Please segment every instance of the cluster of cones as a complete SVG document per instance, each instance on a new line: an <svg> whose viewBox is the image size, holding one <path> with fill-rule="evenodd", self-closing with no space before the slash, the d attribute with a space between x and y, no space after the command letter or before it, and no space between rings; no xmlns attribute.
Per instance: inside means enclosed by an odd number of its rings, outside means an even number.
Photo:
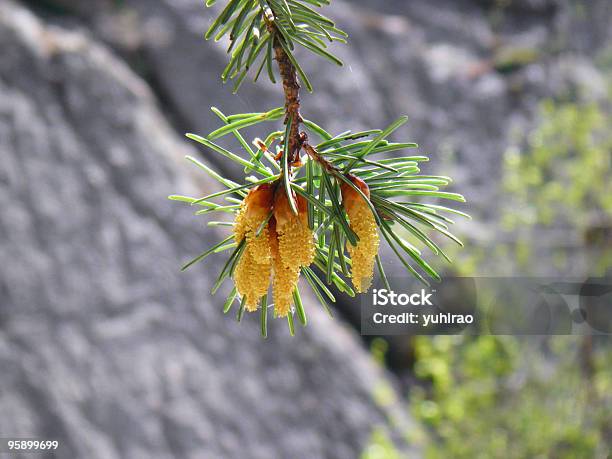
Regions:
<svg viewBox="0 0 612 459"><path fill-rule="evenodd" d="M238 293L244 298L246 311L256 311L261 299L268 291L271 278L275 316L284 317L290 311L301 268L308 266L314 261L315 245L313 233L308 224L308 208L306 199L300 195L295 196L297 215L292 211L285 187L274 184L260 185L252 189L244 200L236 217L234 228L235 241L239 243L246 239L246 246L234 272L234 279ZM341 188L344 207L348 215L351 227L359 239L357 245L346 244L351 261L351 277L356 290L360 292L366 291L371 283L375 258L378 251L379 239L373 214L362 196L352 187L344 184ZM369 198L369 191L366 183L354 177L352 181Z"/></svg>

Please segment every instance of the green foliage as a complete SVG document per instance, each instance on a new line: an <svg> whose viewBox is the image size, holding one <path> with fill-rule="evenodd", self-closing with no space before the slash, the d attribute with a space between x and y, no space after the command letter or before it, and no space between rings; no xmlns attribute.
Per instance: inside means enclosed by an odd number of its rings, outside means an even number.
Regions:
<svg viewBox="0 0 612 459"><path fill-rule="evenodd" d="M237 91L251 68L257 69L254 76L256 82L265 67L271 82L276 82L273 67L275 43L279 43L297 70L308 90L313 91L306 74L300 66L294 54L297 45L302 47L338 65L342 65L341 60L327 50L329 44L335 42L346 43L346 33L336 27L333 21L321 14L315 8L330 4L328 0L230 0L205 34L206 39L214 37L216 41L228 35L230 43L227 51L231 58L221 77L225 83L229 78L235 80L234 91ZM217 1L209 0L205 5L212 6Z"/></svg>
<svg viewBox="0 0 612 459"><path fill-rule="evenodd" d="M542 104L540 115L541 123L528 137L528 149L522 153L516 148L510 149L505 156L504 188L512 197L513 210L505 213L503 223L506 229L513 230L523 225L550 225L562 222L583 230L598 217L612 214L612 162L609 155L612 150L612 117L596 104L558 103L549 100Z"/></svg>
<svg viewBox="0 0 612 459"><path fill-rule="evenodd" d="M420 337L416 339L416 375L428 383L425 387L412 391L411 404L414 415L430 428L431 436L426 452L429 458L488 458L529 459L537 457L574 458L605 458L612 445L609 429L612 413L607 409L612 401L612 371L607 364L612 356L608 348L599 348L595 356L595 367L592 375L584 376L575 362L581 361L579 340L562 337L551 339L545 356L534 342L520 341L513 337L482 336L473 338L440 336L432 338Z"/></svg>
<svg viewBox="0 0 612 459"><path fill-rule="evenodd" d="M365 451L361 454L361 459L401 459L402 455L397 450L394 444L387 435L381 428L377 428L372 433L369 444Z"/></svg>
<svg viewBox="0 0 612 459"><path fill-rule="evenodd" d="M612 447L612 413L609 408L612 403L612 352L608 346L595 346L593 355L585 356L584 338L560 336L545 340L521 340L511 336L443 336L431 337L415 337L415 374L421 383L411 388L409 406L413 415L425 429L425 434L419 430L410 432L414 444L422 449L427 459L522 459L545 458L573 459L578 458L607 459ZM392 459L403 457L383 430L375 429L361 458ZM592 362L590 368L580 364L586 357Z"/></svg>

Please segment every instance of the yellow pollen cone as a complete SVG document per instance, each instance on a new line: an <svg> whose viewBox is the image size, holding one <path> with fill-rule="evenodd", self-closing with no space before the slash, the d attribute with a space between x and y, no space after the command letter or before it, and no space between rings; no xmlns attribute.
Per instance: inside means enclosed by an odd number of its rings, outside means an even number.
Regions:
<svg viewBox="0 0 612 459"><path fill-rule="evenodd" d="M269 232L271 252L273 261L273 296L275 315L279 317L285 317L289 312L291 307L293 291L296 287L299 276L299 267L295 266L291 267L285 266L280 255L278 235L276 229L276 222L274 219L270 225L270 234Z"/></svg>
<svg viewBox="0 0 612 459"><path fill-rule="evenodd" d="M286 193L281 189L277 194L274 205L274 214L278 238L280 258L286 267L291 268L306 266L310 265L314 258L315 248L313 234L308 226L307 203L305 199L301 195L297 195L296 202L298 210L298 215L295 215L291 210Z"/></svg>
<svg viewBox="0 0 612 459"><path fill-rule="evenodd" d="M279 190L275 198L274 207L274 218L270 225L270 243L274 269L273 284L273 294L276 316L283 317L289 313L293 299L293 293L297 286L301 267L310 265L313 261L315 248L313 234L308 225L307 209L306 200L299 195L296 199L298 211L297 216L292 212L286 194L283 190Z"/></svg>
<svg viewBox="0 0 612 459"><path fill-rule="evenodd" d="M247 311L252 312L257 310L259 301L268 291L271 268L271 263L257 263L247 245L235 269L234 276L236 288L239 294L246 298L245 307Z"/></svg>
<svg viewBox="0 0 612 459"><path fill-rule="evenodd" d="M270 246L268 228L264 227L257 236L258 230L268 217L272 207L273 189L268 183L252 189L245 199L236 217L234 228L235 241L239 242L246 238L246 246L234 272L234 276L237 292L246 299L245 307L249 312L257 309L260 298L267 293L271 269Z"/></svg>
<svg viewBox="0 0 612 459"><path fill-rule="evenodd" d="M379 247L379 237L374 216L368 204L360 194L347 184L342 184L341 188L343 199L343 203L349 218L351 228L360 239L355 247L347 241L347 249L352 262L351 273L352 282L358 293L365 293L371 285L375 260ZM369 198L370 194L367 185L361 180L355 177L351 181Z"/></svg>

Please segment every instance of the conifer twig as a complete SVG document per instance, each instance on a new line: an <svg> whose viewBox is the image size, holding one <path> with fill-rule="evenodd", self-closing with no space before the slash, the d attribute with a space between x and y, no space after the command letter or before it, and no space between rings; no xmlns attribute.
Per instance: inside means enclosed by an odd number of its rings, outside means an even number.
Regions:
<svg viewBox="0 0 612 459"><path fill-rule="evenodd" d="M316 10L329 0L227 0L226 5L206 33L206 38L229 36L231 57L222 75L223 81L234 78L236 91L252 66L257 66L256 81L265 66L271 82L276 83L273 61L276 61L283 88L284 106L263 112L226 115L216 108L211 109L224 124L205 137L193 134L188 137L239 166L249 176L239 182L226 178L196 158L187 158L222 185L224 190L198 198L173 194L170 199L200 207L195 215L207 215L215 211L234 215L231 234L184 265L184 269L218 253L229 253L214 284L213 293L228 279L235 283L222 308L226 314L237 303L237 319L241 320L245 313L259 310L262 336L267 337L269 297L273 299L274 316L286 318L291 334L295 333L294 312L303 327L308 322L298 287L298 279L302 275L325 310L335 299L330 286L351 297L369 290L376 265L384 285L389 286L378 251L380 242L386 241L408 272L426 284L426 276L438 281L440 277L415 245L420 243L448 260L447 255L428 233L435 232L457 243L462 244L448 229L453 222L446 214L468 216L462 212L437 204L421 202L426 197L464 202L463 195L439 190L452 180L446 176L420 175L419 163L429 159L423 155L397 156L397 152L417 147L414 143L389 141L388 137L408 120L402 115L386 128L333 135L317 124L301 116L300 85L312 92L312 86L293 52L297 45L340 65L339 59L325 49L330 42L343 40L347 35ZM241 131L284 118L284 130L274 130L249 144ZM214 141L225 136L233 137L243 151L238 153L229 146L221 146ZM309 140L311 134L322 139L318 144ZM300 154L303 149L308 160L302 165ZM220 227L228 226L228 222L208 222ZM208 7L216 0L207 0Z"/></svg>

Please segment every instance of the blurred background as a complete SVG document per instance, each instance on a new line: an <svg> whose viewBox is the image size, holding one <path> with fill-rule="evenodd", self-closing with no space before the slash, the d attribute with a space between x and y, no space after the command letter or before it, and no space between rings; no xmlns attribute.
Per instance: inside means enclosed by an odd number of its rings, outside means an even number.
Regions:
<svg viewBox="0 0 612 459"><path fill-rule="evenodd" d="M244 83L237 97L220 83L226 44L203 41L203 35L215 14L199 0L0 0L0 437L43 437L61 442L55 457L120 458L182 457L315 458L609 458L612 444L612 344L608 336L514 336L360 337L358 302L340 301L331 320L314 300L305 300L310 325L291 339L284 323L272 322L269 339L261 340L257 319L248 316L241 325L221 313L223 298L208 294L222 258L209 260L181 274L180 265L218 240L222 234L191 215L190 210L166 199L169 194L205 195L216 186L182 158L192 154L226 174L240 177L241 171L186 140L183 132L207 133L219 125L210 105L229 113L261 111L282 105L282 92L268 83ZM305 53L299 54L316 90L302 95L303 114L332 132L384 127L402 113L411 118L400 139L417 142L430 159L425 172L452 176L453 190L466 196L472 221L458 221L456 229L466 248L446 247L455 263L429 259L446 276L569 276L580 279L612 275L612 3L608 0L388 0L383 2L334 0L326 12L350 35L349 45L334 48L346 65L339 69ZM387 273L402 275L401 265L383 251Z"/></svg>

